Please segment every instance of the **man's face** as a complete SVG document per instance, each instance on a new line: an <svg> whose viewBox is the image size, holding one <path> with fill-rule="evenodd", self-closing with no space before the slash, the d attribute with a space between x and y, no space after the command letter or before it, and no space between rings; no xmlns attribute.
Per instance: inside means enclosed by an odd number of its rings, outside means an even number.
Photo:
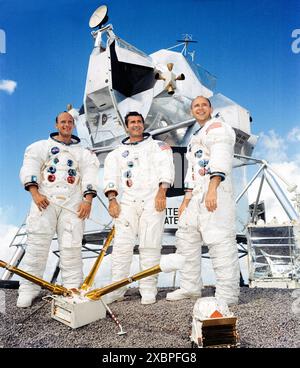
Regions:
<svg viewBox="0 0 300 368"><path fill-rule="evenodd" d="M128 124L127 129L128 133L131 138L138 138L143 137L144 127L143 121L141 117L139 116L129 116L128 119Z"/></svg>
<svg viewBox="0 0 300 368"><path fill-rule="evenodd" d="M56 128L61 136L64 137L71 137L74 127L74 121L72 116L68 113L61 113L58 117L56 125Z"/></svg>
<svg viewBox="0 0 300 368"><path fill-rule="evenodd" d="M198 97L193 101L191 111L194 118L202 125L211 118L212 110L212 109L209 104L209 103L205 98L201 97Z"/></svg>

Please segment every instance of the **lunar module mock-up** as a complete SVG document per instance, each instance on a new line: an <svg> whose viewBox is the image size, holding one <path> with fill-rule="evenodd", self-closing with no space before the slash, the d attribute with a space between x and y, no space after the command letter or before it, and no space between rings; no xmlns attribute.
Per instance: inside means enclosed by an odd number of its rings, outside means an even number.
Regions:
<svg viewBox="0 0 300 368"><path fill-rule="evenodd" d="M269 282L280 281L280 287L299 287L300 266L299 213L299 196L295 186L288 184L266 161L253 158L252 153L258 138L251 133L252 118L246 109L220 93L214 93L215 77L194 61L195 54L188 52L188 47L195 42L190 35L185 35L175 47L160 50L148 55L115 35L112 24L108 24L107 6L101 6L93 13L89 24L92 30L93 46L90 56L82 107L78 109L68 106L68 110L74 117L78 134L83 144L96 153L102 167L106 155L117 146L126 135L124 116L130 111L139 111L145 117L145 131L150 133L153 137L167 143L172 147L176 172L174 187L168 189L167 213L173 213L173 220L166 221L162 254L174 251L174 236L177 225L176 215L183 191L183 184L187 166L185 156L188 142L199 126L189 112L191 103L196 96L203 96L209 98L214 109L214 116L218 115L235 130L236 135L234 169L233 173L237 211L236 233L241 257L248 256L250 273L249 278L250 286L264 286ZM1 260L0 265L5 271L1 278L1 287L10 287L17 284L12 278L13 272L53 292L52 317L74 328L78 327L104 317L107 311L111 312L102 299L105 294L139 279L161 271L169 272L180 268L180 260L173 255L174 267L170 269L162 264L115 284L103 288L91 290L100 264L104 256L110 253L109 246L113 241L113 225L107 211L104 194L99 194L98 198L105 227L90 229L83 236L83 259L87 253L99 256L80 290L68 290L55 284L59 269L59 251L56 251L58 261L50 282L44 281L26 273L17 268L26 250L26 234L23 227L17 233L11 245L16 247L16 251L9 264ZM270 226L265 224L260 198L261 190L264 180L268 183L287 214L290 222L289 226ZM220 338L226 335L233 344L238 343L234 317L230 316L220 326ZM248 189L260 175L261 183L255 202L249 207L246 195ZM209 341L210 326L213 322L204 322L196 316L194 329L192 335L195 343L200 344L197 328L200 320L206 330L206 342ZM283 181L291 192L295 191L296 205L293 206L280 186L278 181ZM247 166L257 164L260 168L248 183L246 173ZM173 50L182 47L181 53ZM205 245L202 256L206 257Z"/></svg>

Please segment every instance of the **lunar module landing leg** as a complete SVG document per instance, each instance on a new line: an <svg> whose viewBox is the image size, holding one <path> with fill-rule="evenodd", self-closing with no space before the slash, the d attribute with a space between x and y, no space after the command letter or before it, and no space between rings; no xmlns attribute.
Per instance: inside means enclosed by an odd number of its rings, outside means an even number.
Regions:
<svg viewBox="0 0 300 368"><path fill-rule="evenodd" d="M52 299L51 317L73 328L77 328L85 325L100 319L105 318L107 309L109 311L102 298L103 296L119 288L127 285L133 282L161 272L172 272L183 268L184 258L177 254L172 254L162 257L160 264L129 277L99 289L88 291L83 290L83 288L88 288L88 285L91 284L97 270L101 261L99 260L100 254L92 270L83 285L82 289L72 289L70 290L58 285L54 285L48 282L7 264L6 262L0 261L0 266L40 286L49 290L53 293Z"/></svg>

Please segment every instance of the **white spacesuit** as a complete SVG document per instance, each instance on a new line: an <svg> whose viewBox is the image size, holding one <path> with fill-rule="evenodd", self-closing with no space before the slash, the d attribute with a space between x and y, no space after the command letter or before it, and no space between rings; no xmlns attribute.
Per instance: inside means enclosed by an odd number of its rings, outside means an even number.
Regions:
<svg viewBox="0 0 300 368"><path fill-rule="evenodd" d="M49 139L36 142L29 146L25 152L23 165L20 172L20 178L26 190L32 185L38 187L39 193L46 196L50 203L46 209L40 211L33 201L30 212L26 222L27 234L27 243L26 252L22 264L24 270L39 277L43 276L48 256L49 248L53 237L56 231L60 250L60 263L63 285L68 288L79 287L82 281L82 265L81 250L84 222L77 215L79 205L87 194L97 195L99 161L95 154L79 145L80 139L72 135L72 143L67 145L55 139L58 133L52 133ZM26 280L22 279L19 292L18 306L25 306L26 300L38 295L40 287Z"/></svg>
<svg viewBox="0 0 300 368"><path fill-rule="evenodd" d="M160 260L161 244L165 215L165 211L159 212L155 209L155 199L160 183L173 184L174 178L174 168L172 152L171 148L164 142L155 140L148 134L144 132L144 140L136 143L129 143L129 138L123 140L121 145L106 156L104 167L104 194L113 191L121 195L121 211L119 217L115 221L116 232L112 256L112 282L117 281L129 276L133 252L133 248L136 243L136 237L139 237L139 258L141 271L158 264ZM143 305L155 301L157 279L156 275L140 280L139 285ZM126 288L121 288L112 293L111 298L115 299L121 299L125 292Z"/></svg>
<svg viewBox="0 0 300 368"><path fill-rule="evenodd" d="M187 297L199 297L201 293L201 247L203 243L208 246L209 252L216 278L216 297L222 298L229 304L237 303L239 292L239 267L237 246L235 236L235 204L233 193L231 173L233 161L233 152L235 140L235 134L232 128L219 118L212 118L204 124L202 128L193 135L187 149L188 170L185 180L185 189L191 194L191 200L179 219L179 226L176 235L176 242L177 252L186 258L185 266L180 272L180 289L166 295L168 300L177 300ZM205 197L210 181L213 176L219 176L223 179L217 189L217 209L210 213L205 206Z"/></svg>

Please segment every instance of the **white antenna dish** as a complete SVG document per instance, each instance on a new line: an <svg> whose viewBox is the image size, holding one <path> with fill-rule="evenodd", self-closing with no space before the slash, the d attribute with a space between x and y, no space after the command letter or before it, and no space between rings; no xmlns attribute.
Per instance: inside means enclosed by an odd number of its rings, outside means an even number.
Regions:
<svg viewBox="0 0 300 368"><path fill-rule="evenodd" d="M107 12L108 12L107 7L106 5L103 5L98 8L95 11L91 17L89 21L89 27L92 28L99 26L99 28L108 21L108 17Z"/></svg>

